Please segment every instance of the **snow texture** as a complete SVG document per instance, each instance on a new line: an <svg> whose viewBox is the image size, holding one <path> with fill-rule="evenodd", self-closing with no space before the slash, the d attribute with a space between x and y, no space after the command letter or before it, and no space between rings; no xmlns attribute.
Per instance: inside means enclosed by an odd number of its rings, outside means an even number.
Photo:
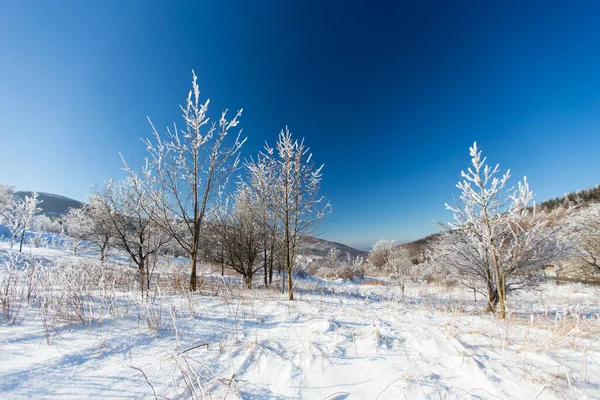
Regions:
<svg viewBox="0 0 600 400"><path fill-rule="evenodd" d="M0 322L0 399L56 399L109 398L116 399L165 398L320 399L446 399L597 398L600 394L600 288L577 284L562 285L544 284L540 291L514 295L509 299L507 319L502 322L483 312L484 300L475 301L467 289L437 287L414 282L407 284L405 301L397 287L364 285L342 281L328 282L314 278L296 279L296 301L288 301L275 289L244 290L238 277L208 276L200 294L157 291L149 303L142 301L136 288L115 290L108 310L95 309L96 316L91 323L44 323L44 315L40 307L30 307L17 324ZM93 254L74 256L68 250L24 248L24 255L50 265L86 262ZM0 255L6 261L9 252L7 243L0 243ZM110 262L127 270L128 265L113 255ZM187 269L187 264L170 263L172 267Z"/></svg>

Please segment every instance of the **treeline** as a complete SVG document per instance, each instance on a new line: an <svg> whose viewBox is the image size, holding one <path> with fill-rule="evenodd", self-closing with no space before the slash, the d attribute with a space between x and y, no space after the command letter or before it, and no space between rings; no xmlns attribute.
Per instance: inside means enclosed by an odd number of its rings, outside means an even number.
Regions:
<svg viewBox="0 0 600 400"><path fill-rule="evenodd" d="M600 202L600 185L596 185L595 187L564 194L562 197L557 197L541 202L538 207L542 211L552 211L559 208L570 208L577 205L581 205L591 203L596 203Z"/></svg>

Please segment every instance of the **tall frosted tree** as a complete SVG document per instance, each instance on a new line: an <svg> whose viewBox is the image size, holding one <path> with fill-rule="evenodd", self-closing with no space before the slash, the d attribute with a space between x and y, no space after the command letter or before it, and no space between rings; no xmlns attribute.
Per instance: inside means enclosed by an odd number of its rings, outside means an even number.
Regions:
<svg viewBox="0 0 600 400"><path fill-rule="evenodd" d="M264 151L260 153L256 161L251 161L246 164L250 185L279 223L280 227L280 244L284 266L288 276L288 298L293 301L293 282L292 273L300 247L306 236L314 233L320 221L331 209L331 205L324 197L319 194L323 165L317 167L312 161L312 155L303 142L293 139L291 132L287 128L281 131L275 147L265 146Z"/></svg>
<svg viewBox="0 0 600 400"><path fill-rule="evenodd" d="M232 119L228 119L226 109L217 121L211 121L208 115L209 99L201 103L197 77L193 72L192 88L189 92L185 106L181 106L185 127L180 131L174 123L173 128L167 128L166 133L161 136L151 122L154 140L148 139L144 141L149 155L147 178L151 181L153 201L158 205L156 211L151 214L150 218L174 239L190 258L191 262L189 289L193 291L197 289L197 267L201 252L200 245L202 227L206 216L213 202L226 185L230 177L238 167L239 159L239 151L245 140L240 138L241 130L233 140L229 140L229 133L238 126L242 110L238 111Z"/></svg>

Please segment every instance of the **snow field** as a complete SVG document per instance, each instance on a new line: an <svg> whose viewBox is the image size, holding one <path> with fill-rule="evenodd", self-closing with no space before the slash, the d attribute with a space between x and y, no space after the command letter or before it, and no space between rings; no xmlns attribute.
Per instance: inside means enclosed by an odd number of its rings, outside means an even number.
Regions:
<svg viewBox="0 0 600 400"><path fill-rule="evenodd" d="M183 293L165 285L153 292L149 301L143 301L133 282L110 281L111 269L127 271L127 265L115 264L107 268L102 285L66 273L68 264L85 269L97 265L88 258L40 249L31 251L30 257L44 262L54 280L48 308L40 297L23 307L15 322L0 322L0 398L12 399L39 398L104 398L127 399L151 398L336 399L369 399L426 398L447 399L492 398L598 398L600 394L600 289L574 284L559 286L545 283L540 290L511 297L508 321L498 321L483 311L483 300L474 303L471 292L458 288L445 288L413 283L406 288L406 299L402 300L399 289L392 286L367 286L346 282L327 282L312 278L297 280L296 301L290 302L275 289L242 290L238 279L207 278L202 293ZM84 281L78 286L66 281L70 275ZM62 287L71 288L59 297Z"/></svg>

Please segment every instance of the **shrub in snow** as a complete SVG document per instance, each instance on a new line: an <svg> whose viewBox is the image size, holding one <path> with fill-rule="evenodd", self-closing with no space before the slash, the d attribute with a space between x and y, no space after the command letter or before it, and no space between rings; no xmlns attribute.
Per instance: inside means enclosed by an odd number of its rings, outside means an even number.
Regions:
<svg viewBox="0 0 600 400"><path fill-rule="evenodd" d="M3 259L3 268L0 272L0 305L2 309L2 317L5 323L16 323L21 321L29 304L34 301L37 294L36 290L39 284L38 277L39 263L24 256L18 253L10 252Z"/></svg>
<svg viewBox="0 0 600 400"><path fill-rule="evenodd" d="M409 252L405 249L395 245L395 241L391 240L379 240L374 246L369 255L369 261L377 271L392 279L400 288L404 299L404 294L406 281L413 278L415 266L411 259Z"/></svg>

